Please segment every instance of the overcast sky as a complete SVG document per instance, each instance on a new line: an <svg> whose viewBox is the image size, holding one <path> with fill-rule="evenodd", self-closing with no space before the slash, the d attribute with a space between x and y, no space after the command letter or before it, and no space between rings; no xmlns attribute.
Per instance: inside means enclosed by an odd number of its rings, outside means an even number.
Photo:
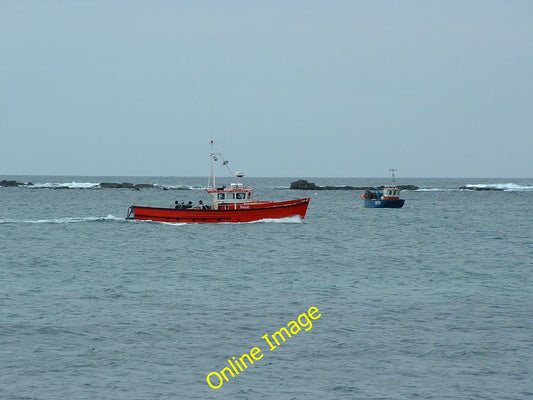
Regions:
<svg viewBox="0 0 533 400"><path fill-rule="evenodd" d="M533 177L533 1L287 1L52 1L0 0L0 174L207 176L210 137L225 144L225 155L235 170L245 171L247 176L330 177L388 177L391 166L398 169L397 177Z"/></svg>

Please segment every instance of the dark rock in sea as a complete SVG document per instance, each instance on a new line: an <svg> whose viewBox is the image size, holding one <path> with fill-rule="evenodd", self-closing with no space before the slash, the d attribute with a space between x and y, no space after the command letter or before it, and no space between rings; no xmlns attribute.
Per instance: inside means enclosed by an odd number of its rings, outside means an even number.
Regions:
<svg viewBox="0 0 533 400"><path fill-rule="evenodd" d="M314 184L302 179L291 183L290 189L305 190L320 190L322 189Z"/></svg>
<svg viewBox="0 0 533 400"><path fill-rule="evenodd" d="M135 184L134 187L135 189L148 188L154 188L154 185L152 184Z"/></svg>
<svg viewBox="0 0 533 400"><path fill-rule="evenodd" d="M100 187L103 188L121 188L121 184L120 183L116 183L102 182L101 184L100 182Z"/></svg>
<svg viewBox="0 0 533 400"><path fill-rule="evenodd" d="M99 184L101 188L105 188L120 189L124 188L129 189L135 189L137 190L143 188L153 188L156 187L152 184L146 184L142 183L140 184L136 184L125 182L121 183L107 182L103 182Z"/></svg>
<svg viewBox="0 0 533 400"><path fill-rule="evenodd" d="M4 180L0 181L0 186L3 187L17 187L23 185L25 185L24 184L17 182L13 180Z"/></svg>
<svg viewBox="0 0 533 400"><path fill-rule="evenodd" d="M10 187L29 186L33 186L33 183L30 182L26 183L18 182L14 180L3 180L1 181L0 182L0 187Z"/></svg>
<svg viewBox="0 0 533 400"><path fill-rule="evenodd" d="M358 187L346 185L340 186L318 186L311 182L302 179L291 183L290 189L305 190L362 190L373 189L376 187L369 187L368 186L362 187ZM416 190L420 188L415 185L399 185L398 187L402 190ZM383 188L384 186L382 185L378 188Z"/></svg>
<svg viewBox="0 0 533 400"><path fill-rule="evenodd" d="M418 186L414 185L398 185L399 189L402 190L418 190L419 188Z"/></svg>

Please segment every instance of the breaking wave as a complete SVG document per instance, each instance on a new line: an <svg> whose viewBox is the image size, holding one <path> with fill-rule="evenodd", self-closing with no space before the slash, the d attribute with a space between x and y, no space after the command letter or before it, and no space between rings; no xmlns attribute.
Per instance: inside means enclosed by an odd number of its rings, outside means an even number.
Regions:
<svg viewBox="0 0 533 400"><path fill-rule="evenodd" d="M435 187L431 188L420 188L415 191L418 192L448 192L469 190L474 191L507 191L512 192L529 191L533 191L533 185L523 185L512 183L494 183L492 184L466 184L462 186L453 188L442 188Z"/></svg>
<svg viewBox="0 0 533 400"><path fill-rule="evenodd" d="M28 188L37 189L43 188L58 189L64 188L67 189L89 189L100 188L100 183L86 182L71 182L67 183L48 183L32 184L27 186Z"/></svg>
<svg viewBox="0 0 533 400"><path fill-rule="evenodd" d="M472 190L484 190L505 191L533 191L533 186L527 185L521 185L513 183L496 183L492 184L468 184L461 187L461 189Z"/></svg>
<svg viewBox="0 0 533 400"><path fill-rule="evenodd" d="M165 190L202 190L202 191L206 190L206 187L193 186L179 185L164 185L154 184L154 188Z"/></svg>
<svg viewBox="0 0 533 400"><path fill-rule="evenodd" d="M140 183L135 184L131 183L124 183L104 182L100 183L94 182L48 182L44 183L22 183L17 185L31 189L148 189L171 190L205 190L205 187L182 185L163 185L156 183L155 184L149 183Z"/></svg>
<svg viewBox="0 0 533 400"><path fill-rule="evenodd" d="M443 188L420 188L414 191L419 192L434 192L451 191L458 191L461 189L455 188L457 189Z"/></svg>

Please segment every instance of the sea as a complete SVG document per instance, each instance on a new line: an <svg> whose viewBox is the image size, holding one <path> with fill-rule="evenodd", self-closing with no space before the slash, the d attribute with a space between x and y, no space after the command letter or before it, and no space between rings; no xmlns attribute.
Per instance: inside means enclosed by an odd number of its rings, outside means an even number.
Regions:
<svg viewBox="0 0 533 400"><path fill-rule="evenodd" d="M174 224L124 219L130 204L172 207L175 201L210 201L205 191L207 178L153 177L1 176L32 185L0 188L0 400L189 399L533 399L533 179L400 179L398 183L418 185L420 189L401 192L406 204L402 209L365 209L359 190L289 190L292 178L246 178L244 184L255 188L255 199L276 200L311 197L307 217L234 224ZM318 185L371 186L389 183L386 178L305 178ZM102 181L152 184L149 188L102 188Z"/></svg>

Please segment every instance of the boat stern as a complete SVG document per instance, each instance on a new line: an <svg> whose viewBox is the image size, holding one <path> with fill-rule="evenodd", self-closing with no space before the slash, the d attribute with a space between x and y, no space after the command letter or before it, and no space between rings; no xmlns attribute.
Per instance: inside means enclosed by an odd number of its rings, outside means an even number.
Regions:
<svg viewBox="0 0 533 400"><path fill-rule="evenodd" d="M133 205L128 208L126 219L135 219L135 216L134 205Z"/></svg>

